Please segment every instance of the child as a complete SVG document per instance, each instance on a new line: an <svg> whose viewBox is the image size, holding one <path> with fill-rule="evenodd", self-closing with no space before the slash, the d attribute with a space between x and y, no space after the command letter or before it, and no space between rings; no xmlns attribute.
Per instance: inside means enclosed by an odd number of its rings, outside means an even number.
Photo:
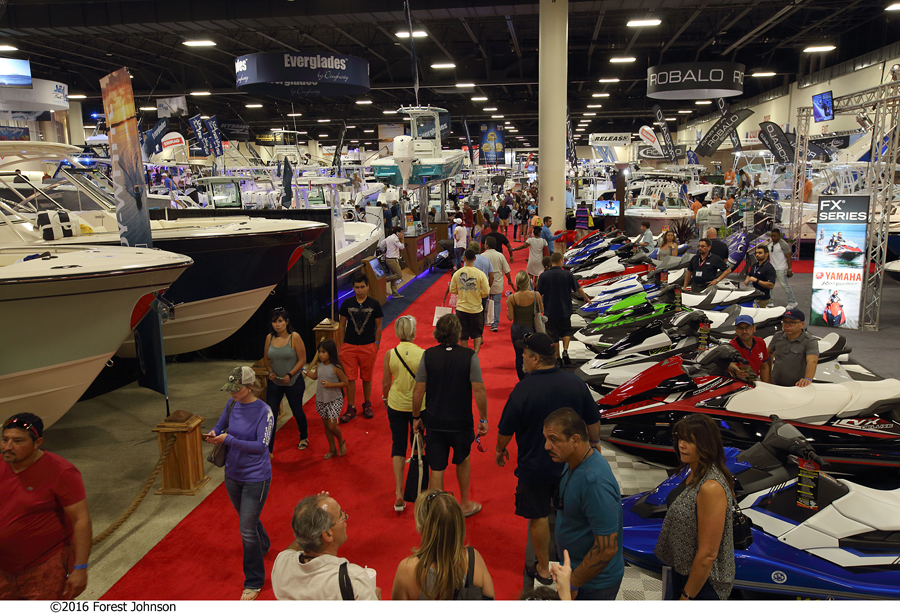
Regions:
<svg viewBox="0 0 900 613"><path fill-rule="evenodd" d="M344 389L348 384L348 380L343 368L338 359L338 351L333 340L324 339L319 343L317 354L305 376L317 381L316 400L316 411L322 418L329 447L329 452L325 454L324 459L330 459L336 455L343 456L348 452L339 427L338 422L343 404ZM334 440L338 442L337 447Z"/></svg>

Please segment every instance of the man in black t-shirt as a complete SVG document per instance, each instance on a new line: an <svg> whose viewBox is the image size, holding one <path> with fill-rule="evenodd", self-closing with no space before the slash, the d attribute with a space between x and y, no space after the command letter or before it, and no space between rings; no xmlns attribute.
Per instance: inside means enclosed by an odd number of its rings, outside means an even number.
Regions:
<svg viewBox="0 0 900 613"><path fill-rule="evenodd" d="M505 246L509 253L509 261L514 262L513 254L513 250L510 242L506 235L498 231L499 225L497 221L492 221L490 225L491 232L487 233L482 232L481 243L482 253L485 249L485 241L488 236L493 236L497 244L497 251L502 253L503 247Z"/></svg>
<svg viewBox="0 0 900 613"><path fill-rule="evenodd" d="M512 210L512 206L513 200L510 194L508 192L507 196L498 208L497 212L499 220L499 225L503 230L503 234L505 235L509 224L509 220Z"/></svg>
<svg viewBox="0 0 900 613"><path fill-rule="evenodd" d="M570 365L571 361L567 352L571 337L572 292L577 292L586 303L589 299L574 277L573 272L563 269L563 253L555 252L550 256L551 268L539 276L536 289L543 299L544 313L548 320L546 326L547 334L556 345L556 354L559 358L559 341L562 340L563 347L562 356L559 365Z"/></svg>
<svg viewBox="0 0 900 613"><path fill-rule="evenodd" d="M755 250L755 255L757 263L750 268L744 280L745 285L752 285L754 288L763 293L763 297L755 301L756 305L760 307L767 307L771 299L770 290L774 288L776 277L775 269L769 261L769 251L763 246L758 246Z"/></svg>
<svg viewBox="0 0 900 613"><path fill-rule="evenodd" d="M566 407L573 409L586 423L592 445L599 445L600 415L598 405L593 399L585 383L578 377L555 366L556 351L549 335L538 333L530 335L523 341L516 341L517 349L523 351L523 369L529 374L515 386L503 410L499 423L495 462L502 468L509 457L507 447L515 435L518 452L515 474L518 480L515 496L515 514L529 520L529 533L537 559L536 566L526 566L526 572L544 585L551 584L549 569L549 516L551 512L551 502L561 471L561 466L553 461L544 446L543 425L545 418L558 409Z"/></svg>
<svg viewBox="0 0 900 613"><path fill-rule="evenodd" d="M348 379L347 393L348 405L346 411L340 418L340 423L346 423L355 418L357 413L355 405L357 376L361 377L364 399L362 406L364 416L371 419L374 415L370 402L374 367L381 340L383 313L380 302L368 296L368 280L365 273L360 270L353 278L354 295L341 303L339 311L340 321L337 339L340 360Z"/></svg>
<svg viewBox="0 0 900 613"><path fill-rule="evenodd" d="M698 248L698 254L691 259L686 271L683 287L686 292L690 286L695 291L701 291L712 285L716 285L732 272L730 267L719 257L711 253L711 242L708 238L699 239Z"/></svg>
<svg viewBox="0 0 900 613"><path fill-rule="evenodd" d="M707 239L709 239L711 244L711 248L710 250L712 254L717 256L727 263L729 256L729 251L726 243L717 237L718 235L714 228L707 229Z"/></svg>

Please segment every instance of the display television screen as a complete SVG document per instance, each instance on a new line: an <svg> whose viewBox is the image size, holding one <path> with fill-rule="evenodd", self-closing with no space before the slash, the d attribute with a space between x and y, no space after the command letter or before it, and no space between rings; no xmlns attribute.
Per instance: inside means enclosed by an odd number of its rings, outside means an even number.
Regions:
<svg viewBox="0 0 900 613"><path fill-rule="evenodd" d="M833 100L832 91L827 91L816 95L812 96L812 100L814 117L814 122L830 121L834 119Z"/></svg>
<svg viewBox="0 0 900 613"><path fill-rule="evenodd" d="M620 213L620 202L615 200L595 200L595 215L614 216L618 216Z"/></svg>
<svg viewBox="0 0 900 613"><path fill-rule="evenodd" d="M0 87L20 88L29 89L33 88L29 61L27 60L4 58L0 58Z"/></svg>

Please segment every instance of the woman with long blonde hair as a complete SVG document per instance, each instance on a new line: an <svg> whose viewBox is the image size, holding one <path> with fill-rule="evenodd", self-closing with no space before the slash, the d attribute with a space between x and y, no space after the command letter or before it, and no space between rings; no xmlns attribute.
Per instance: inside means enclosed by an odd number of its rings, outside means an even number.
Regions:
<svg viewBox="0 0 900 613"><path fill-rule="evenodd" d="M480 553L472 547L465 547L465 519L460 505L450 492L444 492L432 489L422 492L415 503L415 515L416 529L421 536L420 546L413 549L414 554L400 562L396 572L391 596L391 600L454 600L459 588L480 587L484 599L494 599L494 588L490 574ZM471 585L466 584L470 556L474 556L474 570Z"/></svg>
<svg viewBox="0 0 900 613"><path fill-rule="evenodd" d="M507 297L507 319L512 322L510 329L511 340L515 353L515 362L518 379L522 380L525 376L523 369L523 360L522 351L515 347L515 341L523 339L526 335L535 333L534 321L535 311L535 301L537 301L537 311L543 313L542 296L532 289L529 274L525 271L519 271L515 277L516 292Z"/></svg>

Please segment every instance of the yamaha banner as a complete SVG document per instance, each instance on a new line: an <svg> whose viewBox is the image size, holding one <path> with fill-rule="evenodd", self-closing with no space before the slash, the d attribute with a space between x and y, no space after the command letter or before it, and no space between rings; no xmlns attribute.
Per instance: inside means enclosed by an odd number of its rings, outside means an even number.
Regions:
<svg viewBox="0 0 900 613"><path fill-rule="evenodd" d="M491 123L481 124L480 157L482 165L494 165L503 164L505 160L504 136L501 130L495 123Z"/></svg>
<svg viewBox="0 0 900 613"><path fill-rule="evenodd" d="M654 105L653 109L656 120L660 128L662 136L661 144L663 152L669 160L673 163L676 159L674 144L670 135L664 113L659 105Z"/></svg>
<svg viewBox="0 0 900 613"><path fill-rule="evenodd" d="M203 121L209 136L209 142L216 157L224 156L224 149L222 143L222 136L218 126L216 115L214 115Z"/></svg>
<svg viewBox="0 0 900 613"><path fill-rule="evenodd" d="M742 148L739 136L736 130L732 130L729 135L732 143L733 151L741 151ZM717 109L719 109L721 117L724 117L728 115L728 106L723 97L716 100Z"/></svg>
<svg viewBox="0 0 900 613"><path fill-rule="evenodd" d="M818 234L815 248L810 325L855 329L859 329L864 272L867 260L866 247L870 195L823 195L818 198L817 229Z"/></svg>
<svg viewBox="0 0 900 613"><path fill-rule="evenodd" d="M236 85L239 89L260 94L287 97L325 97L362 94L369 90L369 64L365 59L330 53L293 52L289 53L259 53L241 56L235 59Z"/></svg>
<svg viewBox="0 0 900 613"><path fill-rule="evenodd" d="M192 131L193 131L197 142L197 144L202 151L203 156L209 156L211 153L211 149L210 144L204 131L202 122L198 113L197 115L190 117L188 121Z"/></svg>
<svg viewBox="0 0 900 613"><path fill-rule="evenodd" d="M759 139L774 156L777 163L785 164L791 164L794 162L795 152L793 147L781 128L776 124L772 122L760 122Z"/></svg>
<svg viewBox="0 0 900 613"><path fill-rule="evenodd" d="M695 150L698 156L705 157L709 157L713 156L728 134L754 113L748 109L741 109L729 113L718 121L714 125L707 133Z"/></svg>
<svg viewBox="0 0 900 613"><path fill-rule="evenodd" d="M163 118L158 121L154 127L145 133L145 137L142 146L143 153L147 159L154 154L162 151L161 143L163 136L168 133L170 120L167 118Z"/></svg>

